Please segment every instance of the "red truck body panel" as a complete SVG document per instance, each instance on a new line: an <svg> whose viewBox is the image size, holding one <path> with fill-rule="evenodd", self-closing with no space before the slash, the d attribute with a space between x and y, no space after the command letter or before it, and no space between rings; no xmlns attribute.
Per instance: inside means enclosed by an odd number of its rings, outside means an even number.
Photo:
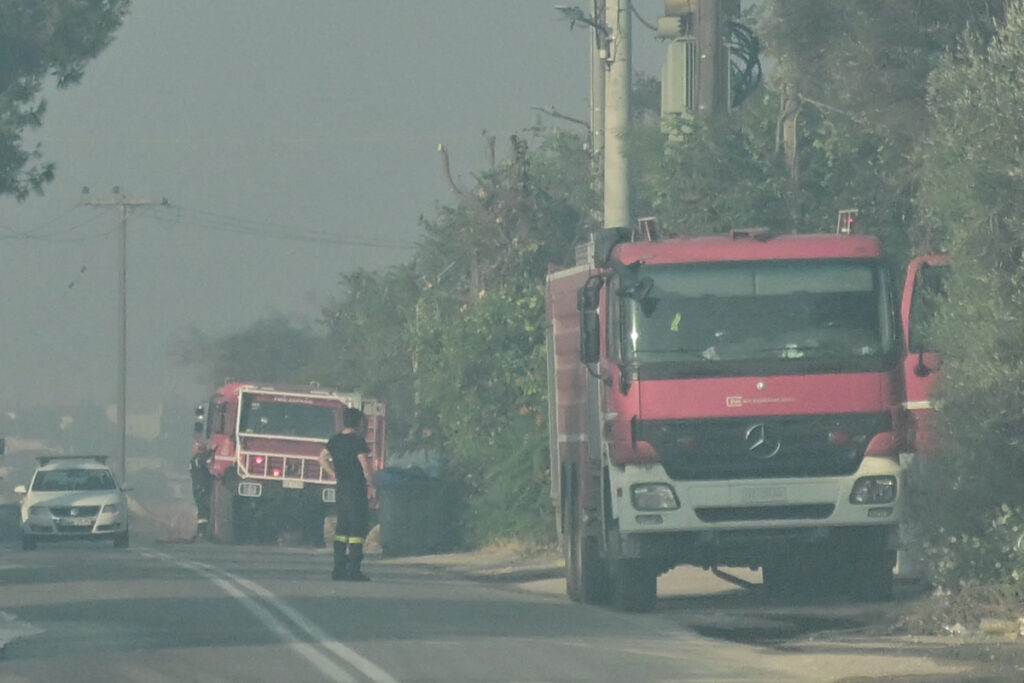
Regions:
<svg viewBox="0 0 1024 683"><path fill-rule="evenodd" d="M901 317L903 325L903 341L906 351L904 359L904 371L906 395L905 406L911 415L914 426L914 443L912 447L915 452L924 454L935 451L938 446L932 403L932 397L939 381L941 360L937 352L926 345L916 349L911 346L925 344L924 340L913 340L911 336L917 336L919 326L929 321L917 319L916 308L925 306L922 297L935 293L928 288L939 283L924 281L924 272L929 271L941 277L940 273L948 270L951 260L948 254L931 254L917 257L908 264L901 304Z"/></svg>

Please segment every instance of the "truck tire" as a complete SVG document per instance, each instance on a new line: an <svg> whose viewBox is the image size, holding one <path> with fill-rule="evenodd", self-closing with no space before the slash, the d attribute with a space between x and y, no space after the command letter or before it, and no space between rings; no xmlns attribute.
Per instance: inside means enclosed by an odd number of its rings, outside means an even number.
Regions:
<svg viewBox="0 0 1024 683"><path fill-rule="evenodd" d="M229 482L225 481L226 478L219 478L214 481L211 499L211 520L213 540L218 543L231 544L235 543L234 516L234 495Z"/></svg>
<svg viewBox="0 0 1024 683"><path fill-rule="evenodd" d="M571 599L588 604L606 604L611 597L611 588L607 564L601 556L598 537L585 534L580 501L574 486L569 499L569 513L566 519L569 547L566 567L567 577L567 591ZM573 596L573 588L577 597Z"/></svg>
<svg viewBox="0 0 1024 683"><path fill-rule="evenodd" d="M894 578L893 570L895 562L894 551L880 549L849 560L841 574L844 583L851 598L855 600L869 602L882 602L891 600L893 596Z"/></svg>
<svg viewBox="0 0 1024 683"><path fill-rule="evenodd" d="M611 575L613 606L619 610L629 612L651 612L656 605L658 569L652 563L641 560L618 560L613 563Z"/></svg>

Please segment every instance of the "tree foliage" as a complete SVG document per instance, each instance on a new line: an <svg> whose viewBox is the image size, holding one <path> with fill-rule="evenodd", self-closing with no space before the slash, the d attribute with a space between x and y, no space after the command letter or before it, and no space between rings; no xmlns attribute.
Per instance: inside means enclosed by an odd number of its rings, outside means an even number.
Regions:
<svg viewBox="0 0 1024 683"><path fill-rule="evenodd" d="M1 0L0 5L0 193L23 199L33 192L40 192L54 176L54 164L43 160L41 146L27 147L23 136L25 131L41 127L47 102L39 95L48 76L54 76L57 88L64 88L79 82L83 76L86 64L95 57L110 43L128 8L131 0Z"/></svg>
<svg viewBox="0 0 1024 683"><path fill-rule="evenodd" d="M196 368L202 381L213 387L222 384L227 378L266 383L296 382L304 379L305 370L311 361L317 344L313 331L307 327L295 326L285 315L273 315L258 320L244 329L217 337L205 333L196 328L189 329L171 344L170 355L180 364Z"/></svg>
<svg viewBox="0 0 1024 683"><path fill-rule="evenodd" d="M1022 254L1024 236L1024 89L1024 3L1016 0L1009 5L1005 25L987 48L977 44L959 59L948 57L929 79L928 100L935 126L921 145L922 175L918 201L920 221L915 232L922 243L951 252L954 265L944 304L932 326L933 335L944 356L941 403L946 436L941 481L950 513L940 516L932 530L945 579L991 579L1024 569L1024 562L1012 549L1014 538L1024 530L1019 503L1024 495L1024 261ZM961 539L950 546L949 538Z"/></svg>

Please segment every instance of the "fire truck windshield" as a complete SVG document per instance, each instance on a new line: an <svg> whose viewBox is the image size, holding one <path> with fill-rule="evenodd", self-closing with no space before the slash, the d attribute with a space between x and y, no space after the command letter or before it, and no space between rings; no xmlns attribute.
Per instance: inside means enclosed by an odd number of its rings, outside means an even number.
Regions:
<svg viewBox="0 0 1024 683"><path fill-rule="evenodd" d="M243 398L240 420L240 432L244 434L254 434L323 439L328 439L336 431L335 414L338 409L331 405L278 401L265 397L248 395Z"/></svg>
<svg viewBox="0 0 1024 683"><path fill-rule="evenodd" d="M618 323L618 336L625 360L639 363L668 361L706 365L755 362L761 364L772 359L791 365L849 362L862 367L865 360L889 356L896 344L890 292L884 268L875 261L833 260L804 260L644 265L639 275L654 280L649 296L639 302L619 297L616 302L622 310L610 317ZM700 372L719 373L708 368Z"/></svg>

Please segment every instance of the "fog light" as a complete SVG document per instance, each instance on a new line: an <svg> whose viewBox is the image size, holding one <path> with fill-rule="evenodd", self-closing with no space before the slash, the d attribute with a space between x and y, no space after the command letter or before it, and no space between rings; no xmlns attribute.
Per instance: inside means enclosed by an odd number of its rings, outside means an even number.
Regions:
<svg viewBox="0 0 1024 683"><path fill-rule="evenodd" d="M883 504L893 502L897 495L897 479L892 476L872 476L859 478L854 484L850 496L850 503L855 504Z"/></svg>
<svg viewBox="0 0 1024 683"><path fill-rule="evenodd" d="M636 515L635 520L638 525L655 525L663 523L663 517L659 514L652 514L644 514Z"/></svg>
<svg viewBox="0 0 1024 683"><path fill-rule="evenodd" d="M631 497L634 510L671 510L679 508L679 502L671 486L667 484L651 483L631 486Z"/></svg>

